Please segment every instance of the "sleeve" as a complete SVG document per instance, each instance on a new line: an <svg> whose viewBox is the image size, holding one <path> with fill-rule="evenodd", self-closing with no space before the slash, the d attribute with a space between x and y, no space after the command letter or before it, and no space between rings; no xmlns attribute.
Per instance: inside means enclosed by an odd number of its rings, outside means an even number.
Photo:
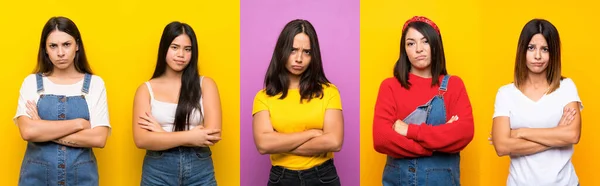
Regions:
<svg viewBox="0 0 600 186"><path fill-rule="evenodd" d="M260 90L256 95L254 99L252 115L264 110L268 110L267 100L266 98L267 96L265 91L264 90Z"/></svg>
<svg viewBox="0 0 600 186"><path fill-rule="evenodd" d="M329 85L331 86L326 88L327 91L324 91L328 99L326 106L326 109L337 109L342 110L342 106L340 94L338 88L333 85Z"/></svg>
<svg viewBox="0 0 600 186"><path fill-rule="evenodd" d="M374 148L377 152L389 155L396 158L409 158L426 156L430 156L432 152L413 140L399 134L391 127L398 118L396 115L397 112L395 96L391 86L394 86L388 84L386 80L381 84L375 106L373 125L373 138Z"/></svg>
<svg viewBox="0 0 600 186"><path fill-rule="evenodd" d="M565 78L561 83L561 89L565 88L564 89L564 101L563 107L572 102L579 102L580 104L580 110L583 110L583 105L578 93L576 86L573 81L569 78Z"/></svg>
<svg viewBox="0 0 600 186"><path fill-rule="evenodd" d="M90 115L90 123L92 128L101 126L105 126L110 128L109 116L107 102L107 95L104 83L101 78L95 76L92 78L97 78L97 81L93 81L93 84L90 85L95 87L90 88L90 98L89 102L91 102Z"/></svg>
<svg viewBox="0 0 600 186"><path fill-rule="evenodd" d="M18 100L17 109L16 113L13 119L14 124L17 124L17 118L21 116L26 116L31 118L31 116L27 114L27 109L26 105L27 101L32 101L36 102L39 98L38 94L37 93L35 75L29 75L29 76L25 78L22 84L19 92L19 96Z"/></svg>
<svg viewBox="0 0 600 186"><path fill-rule="evenodd" d="M497 93L496 96L494 106L494 111L493 118L497 117L504 116L508 117L510 113L510 107L508 104L511 102L506 98L505 91L507 91L502 89L504 88L500 88Z"/></svg>
<svg viewBox="0 0 600 186"><path fill-rule="evenodd" d="M474 121L472 111L472 107L464 84L460 78L453 78L449 87L454 87L452 94L447 91L445 98L450 99L445 101L447 109L446 113L448 118L455 115L459 117L459 120L453 122L435 126L427 124L415 125L411 124L409 125L406 137L414 140L426 148L432 150L450 153L454 153L459 152L467 146L472 141L474 134Z"/></svg>

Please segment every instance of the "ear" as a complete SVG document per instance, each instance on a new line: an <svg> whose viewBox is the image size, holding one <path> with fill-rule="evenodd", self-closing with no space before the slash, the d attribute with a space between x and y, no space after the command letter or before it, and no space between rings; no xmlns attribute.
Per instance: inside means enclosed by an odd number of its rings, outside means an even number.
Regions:
<svg viewBox="0 0 600 186"><path fill-rule="evenodd" d="M78 41L80 40L76 40L76 44L75 42L76 47L76 51L80 50L79 49L79 42Z"/></svg>

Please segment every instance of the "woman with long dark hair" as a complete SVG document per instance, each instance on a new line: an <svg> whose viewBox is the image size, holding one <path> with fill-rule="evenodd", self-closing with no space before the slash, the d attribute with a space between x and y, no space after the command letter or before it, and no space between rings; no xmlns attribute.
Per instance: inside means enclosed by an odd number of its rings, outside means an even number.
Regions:
<svg viewBox="0 0 600 186"><path fill-rule="evenodd" d="M383 186L412 185L460 185L460 151L466 147L472 139L474 134L474 125L471 105L463 80L457 76L451 76L447 73L446 64L441 34L438 26L428 18L420 16L415 16L405 22L402 32L400 54L393 71L394 76L386 79L381 83L374 111L373 132L374 147L376 151L387 155L387 161L383 173Z"/></svg>
<svg viewBox="0 0 600 186"><path fill-rule="evenodd" d="M28 141L19 179L19 185L98 185L98 171L96 159L91 148L104 148L110 128L106 92L103 80L99 76L93 75L87 60L81 35L75 23L66 17L51 17L43 28L39 46L38 61L35 73L26 77L21 87L17 111L14 121L18 125L21 136L24 140Z"/></svg>
<svg viewBox="0 0 600 186"><path fill-rule="evenodd" d="M133 134L135 143L138 148L147 150L143 165L141 185L216 185L210 147L220 140L221 122L221 108L219 94L216 84L211 78L199 75L198 68L198 46L195 32L188 24L177 22L172 22L165 27L160 41L156 66L154 73L151 79L138 87L134 100L133 121Z"/></svg>
<svg viewBox="0 0 600 186"><path fill-rule="evenodd" d="M256 94L253 107L253 132L254 140L258 150L262 154L270 154L272 165L268 185L294 186L299 185L341 185L333 161L333 152L340 151L343 141L343 122L341 101L338 89L325 76L323 69L320 50L316 32L311 23L305 20L293 20L284 27L277 41L264 81L265 88Z"/></svg>

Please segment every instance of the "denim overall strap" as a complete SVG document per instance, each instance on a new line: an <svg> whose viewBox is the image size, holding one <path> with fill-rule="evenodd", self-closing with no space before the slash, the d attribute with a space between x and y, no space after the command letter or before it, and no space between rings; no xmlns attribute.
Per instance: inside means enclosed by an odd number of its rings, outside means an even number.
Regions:
<svg viewBox="0 0 600 186"><path fill-rule="evenodd" d="M89 93L89 89L91 78L91 74L86 73L84 77L84 81L82 89L82 93L87 94Z"/></svg>
<svg viewBox="0 0 600 186"><path fill-rule="evenodd" d="M41 73L37 73L36 76L37 90L37 92L39 95L42 91L43 92L44 89L43 84L43 78Z"/></svg>
<svg viewBox="0 0 600 186"><path fill-rule="evenodd" d="M451 77L448 73L447 75L445 75L440 86L438 90L439 91L439 95L442 96L443 96L443 95L447 90L448 82L450 77Z"/></svg>

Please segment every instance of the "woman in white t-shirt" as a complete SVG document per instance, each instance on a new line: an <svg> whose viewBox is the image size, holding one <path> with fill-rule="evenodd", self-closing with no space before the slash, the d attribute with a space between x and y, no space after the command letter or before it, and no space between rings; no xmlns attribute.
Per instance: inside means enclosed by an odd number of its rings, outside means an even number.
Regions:
<svg viewBox="0 0 600 186"><path fill-rule="evenodd" d="M179 22L171 22L164 28L159 46L156 67L152 78L138 87L134 100L133 123L133 135L136 147L147 150L143 163L141 185L194 185L211 186L216 185L211 151L209 147L213 145L220 140L221 122L221 108L219 95L216 83L211 78L199 76L198 67L198 44L194 30L188 24Z"/></svg>
<svg viewBox="0 0 600 186"><path fill-rule="evenodd" d="M18 127L22 138L28 142L19 177L19 185L98 185L98 172L97 163L92 148L104 148L110 127L104 82L100 77L93 75L87 61L82 39L78 29L72 21L64 17L51 17L43 28L39 48L38 61L35 73L26 77L21 87L17 110L14 120Z"/></svg>
<svg viewBox="0 0 600 186"><path fill-rule="evenodd" d="M526 24L522 31L519 39L515 69L514 82L501 87L496 95L495 110L493 118L492 141L498 156L510 156L511 160L507 186L528 185L555 186L573 186L578 185L579 181L571 160L573 153L573 145L579 142L581 130L581 117L580 112L583 108L574 83L571 79L562 77L561 72L560 41L558 31L550 22L540 19L533 19Z"/></svg>

